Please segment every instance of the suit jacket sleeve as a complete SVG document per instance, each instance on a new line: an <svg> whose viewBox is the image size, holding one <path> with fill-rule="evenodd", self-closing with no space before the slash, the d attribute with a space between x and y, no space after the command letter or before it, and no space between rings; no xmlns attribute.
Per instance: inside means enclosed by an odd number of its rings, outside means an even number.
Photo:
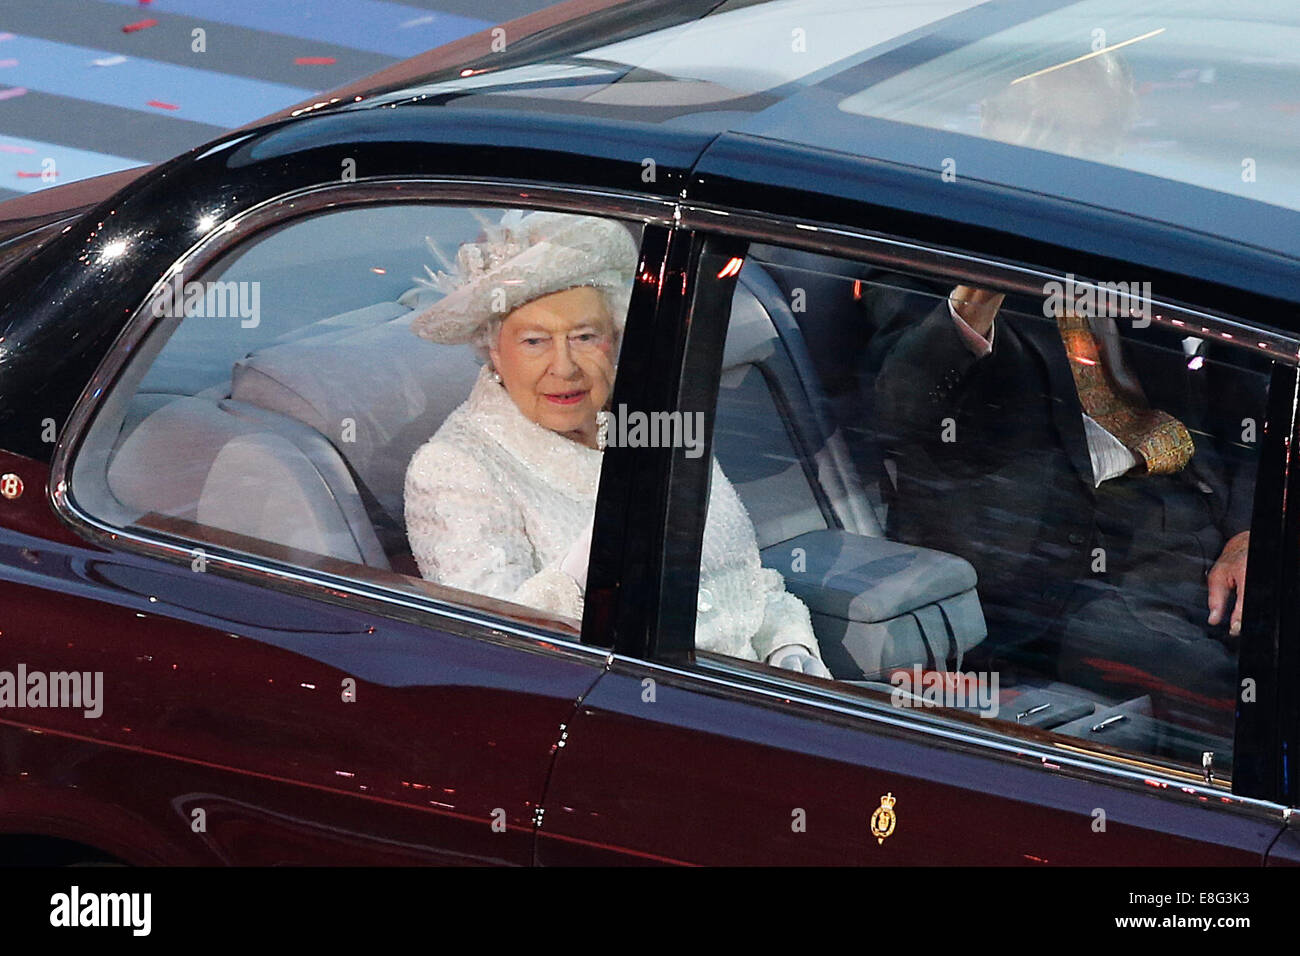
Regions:
<svg viewBox="0 0 1300 956"><path fill-rule="evenodd" d="M987 359L976 356L958 332L945 298L919 321L912 315L898 314L887 319L873 339L868 361L875 371L875 404L881 425L895 435L938 440L942 426L942 418L959 407L968 387L971 374L977 365L997 355L1000 336L994 338L993 351Z"/></svg>

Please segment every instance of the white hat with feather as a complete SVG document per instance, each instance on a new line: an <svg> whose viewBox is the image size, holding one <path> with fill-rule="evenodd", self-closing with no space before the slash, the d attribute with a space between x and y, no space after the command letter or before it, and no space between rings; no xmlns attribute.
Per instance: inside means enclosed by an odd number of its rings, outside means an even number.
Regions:
<svg viewBox="0 0 1300 956"><path fill-rule="evenodd" d="M413 317L410 326L418 336L442 344L473 343L483 349L493 319L503 319L513 310L541 296L581 286L591 286L603 291L617 330L622 331L637 261L637 247L627 228L616 222L595 217L553 212L508 212L497 225L487 227L485 239L460 245L451 272L437 272L427 267L428 278L419 282L445 295ZM430 248L441 258L439 251L430 241Z"/></svg>

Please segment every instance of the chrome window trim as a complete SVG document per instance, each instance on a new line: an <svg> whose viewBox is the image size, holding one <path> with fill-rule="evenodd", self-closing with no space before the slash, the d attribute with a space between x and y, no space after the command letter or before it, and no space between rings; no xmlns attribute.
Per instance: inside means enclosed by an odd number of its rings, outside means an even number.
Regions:
<svg viewBox="0 0 1300 956"><path fill-rule="evenodd" d="M495 180L464 177L376 177L295 189L263 201L220 221L184 253L161 276L125 324L78 399L52 455L48 497L56 515L89 541L179 564L190 564L195 546L202 547L208 569L255 584L338 605L358 600L383 615L423 626L441 626L428 617L455 624L451 632L490 641L522 640L539 648L572 650L605 662L610 650L556 632L503 618L450 598L462 592L447 587L447 601L289 565L234 552L197 540L187 548L160 534L119 527L97 518L80 508L70 494L70 474L89 427L138 347L160 319L152 315L151 304L176 274L199 275L218 259L266 229L301 218L343 208L417 202L444 205L457 203L514 208L532 208L579 212L672 227L676 219L676 202L619 191L559 187L522 180Z"/></svg>
<svg viewBox="0 0 1300 956"><path fill-rule="evenodd" d="M1289 821L1293 809L1275 802L1237 795L1226 789L1198 782L1190 772L1187 780L1171 775L1165 768L1133 758L1130 762L1145 767L1140 771L1117 766L1114 757L1089 750L1085 745L1058 750L1030 741L1012 737L992 728L981 732L970 729L956 721L922 711L899 714L895 708L874 700L848 695L830 685L814 688L775 671L758 675L723 660L696 660L694 670L670 663L611 654L611 663L652 669L658 673L710 684L719 689L761 697L773 704L797 704L856 719L863 719L911 734L919 732L942 741L949 749L1007 760L1020 765L1067 772L1072 778L1118 786L1136 793L1152 794L1202 808L1212 804L1218 809L1281 825Z"/></svg>
<svg viewBox="0 0 1300 956"><path fill-rule="evenodd" d="M896 239L882 233L815 222L803 222L787 217L736 211L725 207L687 203L682 206L681 224L686 228L735 236L766 244L779 244L923 274L934 278L955 279L967 284L988 286L1035 296L1045 295L1044 286L1047 282L1065 283L1068 276L937 246ZM1214 340L1253 354L1261 354L1287 365L1300 367L1300 336L1264 329L1238 317L1206 312L1164 298L1151 298L1151 324ZM1076 289L1095 288L1095 281L1076 275L1071 277Z"/></svg>

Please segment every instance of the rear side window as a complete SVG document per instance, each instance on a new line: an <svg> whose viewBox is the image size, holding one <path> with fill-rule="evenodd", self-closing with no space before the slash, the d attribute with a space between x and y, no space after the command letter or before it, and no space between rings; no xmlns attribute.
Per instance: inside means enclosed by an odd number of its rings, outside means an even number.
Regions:
<svg viewBox="0 0 1300 956"><path fill-rule="evenodd" d="M1268 346L1151 321L1141 283L1088 287L1049 283L1041 297L1011 296L776 247L754 246L740 274L732 309L714 429L715 470L697 600L697 649L807 673L887 696L897 708L977 714L999 726L1035 727L1060 740L1156 757L1199 771L1208 754L1219 779L1231 768L1241 615L1267 611L1242 601L1272 352ZM737 615L753 606L730 588L727 553L752 545L765 576L761 623L746 642L735 642ZM749 518L753 542L722 544L733 493Z"/></svg>
<svg viewBox="0 0 1300 956"><path fill-rule="evenodd" d="M185 542L198 572L214 554L233 554L356 577L508 614L520 604L576 631L581 614L586 555L602 457L594 446L595 415L611 386L642 226L574 215L481 207L402 204L348 208L293 221L235 247L199 275L175 275L145 308L153 327L107 396L72 467L72 495L79 506L105 523Z"/></svg>

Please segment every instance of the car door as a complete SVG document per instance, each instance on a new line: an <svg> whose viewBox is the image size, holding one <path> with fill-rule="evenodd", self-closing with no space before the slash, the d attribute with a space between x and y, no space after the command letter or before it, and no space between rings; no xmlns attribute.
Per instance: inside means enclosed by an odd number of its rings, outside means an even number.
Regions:
<svg viewBox="0 0 1300 956"><path fill-rule="evenodd" d="M1276 562L1292 520L1281 503L1295 424L1289 397L1295 388L1294 344L1262 328L1258 339L1272 347L1261 378L1268 383L1251 523L1251 577L1239 666L1259 693L1237 708L1235 756L1226 766L1222 736L1201 767L1203 736L1166 727L1157 749L1147 702L1120 701L1047 680L1035 685L998 663L1004 681L1001 720L978 716L978 692L959 702L926 675L965 673L961 660L985 640L986 623L964 616L962 568L930 551L955 577L888 620L886 642L861 610L902 598L863 586L864 579L916 561L887 541L888 518L872 513L880 506L881 489L847 488L842 480L872 475L858 463L873 453L833 420L846 393L809 395L807 384L834 382L833 362L859 347L841 337L814 355L817 320L844 308L859 320L874 291L897 303L925 288L897 278L869 286L871 259L949 289L972 276L970 253L952 273L938 248L921 249L900 269L896 243L843 241L837 270L828 270L826 232L796 222L731 214L725 219L737 235L700 239L676 261L692 276L676 332L686 358L661 397L673 408L705 414L713 452L745 502L764 564L780 572L811 609L822 657L841 680L833 682L697 648L696 619L718 611L700 570L710 455L694 457L678 446L662 465L666 510L657 532L665 556L641 633L618 632L612 668L584 698L548 789L537 855L542 864L633 862L704 864L1260 864L1285 820L1280 791L1262 782L1280 750L1272 730L1277 622L1291 613L1283 592L1294 561ZM845 674L845 666L865 668L867 646L894 664L873 674ZM984 258L984 281L1032 289ZM718 230L715 209L683 220ZM859 654L834 658L856 632ZM762 235L765 261L742 238ZM839 631L820 626L839 616Z"/></svg>
<svg viewBox="0 0 1300 956"><path fill-rule="evenodd" d="M0 829L72 841L130 863L276 865L529 863L533 820L555 742L575 700L600 671L601 656L541 620L530 626L470 609L429 611L427 598L364 595L346 576L325 588L300 579L285 589L268 584L274 573L263 569L260 584L227 577L215 559L204 573L116 548L97 548L67 533L41 497L42 468L30 460L6 456L5 468L25 478L22 512L7 508L4 552L5 670L96 674L102 688L98 709L6 711L3 726L5 764L16 777L0 801Z"/></svg>
<svg viewBox="0 0 1300 956"><path fill-rule="evenodd" d="M23 777L0 794L0 830L75 841L128 862L271 864L530 863L546 778L578 701L605 668L607 637L592 629L584 641L576 622L421 579L402 535L385 535L385 519L401 519L402 476L411 452L462 399L478 368L468 347L432 346L408 334L422 289L401 295L430 253L425 236L454 248L503 211L490 200L439 206L439 190L405 184L398 203L389 184L381 182L270 203L191 250L140 308L91 382L57 445L53 467L6 451L3 471L22 480L4 504L0 570L7 668L85 674L99 681L98 708L7 711L0 717L6 778ZM620 516L602 504L600 521L617 525ZM230 307L213 311L213 289Z"/></svg>

